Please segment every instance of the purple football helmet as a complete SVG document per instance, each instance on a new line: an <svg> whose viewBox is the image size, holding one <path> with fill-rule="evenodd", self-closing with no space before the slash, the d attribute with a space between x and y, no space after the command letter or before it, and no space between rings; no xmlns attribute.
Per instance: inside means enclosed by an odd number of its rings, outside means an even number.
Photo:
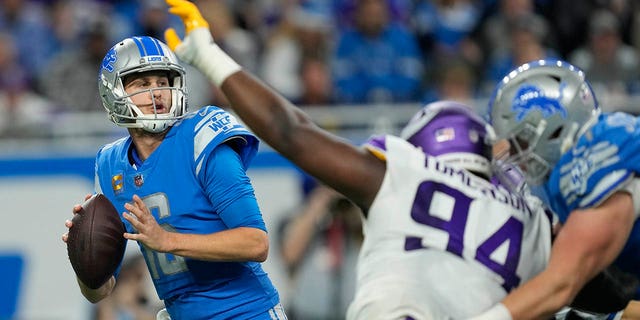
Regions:
<svg viewBox="0 0 640 320"><path fill-rule="evenodd" d="M420 148L427 154L434 156L449 164L460 167L487 177L491 176L492 147L494 140L493 128L485 121L469 106L453 101L439 101L425 105L417 114L416 113L404 128L400 135L403 139Z"/></svg>

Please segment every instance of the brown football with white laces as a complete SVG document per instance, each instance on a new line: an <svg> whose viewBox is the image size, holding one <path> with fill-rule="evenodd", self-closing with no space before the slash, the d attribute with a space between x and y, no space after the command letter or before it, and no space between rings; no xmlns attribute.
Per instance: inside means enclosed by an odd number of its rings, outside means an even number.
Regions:
<svg viewBox="0 0 640 320"><path fill-rule="evenodd" d="M68 256L74 271L79 279L89 288L96 289L103 285L114 273L122 261L126 247L126 239L124 238L125 228L119 213L110 201L102 194L95 194L83 203L81 211L73 216L72 225L68 232L67 246Z"/></svg>

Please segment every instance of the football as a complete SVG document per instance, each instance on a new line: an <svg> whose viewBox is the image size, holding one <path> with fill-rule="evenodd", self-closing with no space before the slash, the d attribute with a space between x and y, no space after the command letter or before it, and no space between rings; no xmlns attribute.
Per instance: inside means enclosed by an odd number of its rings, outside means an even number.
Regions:
<svg viewBox="0 0 640 320"><path fill-rule="evenodd" d="M88 287L94 289L98 288L106 282L114 273L122 261L126 246L126 240L123 236L125 229L119 213L110 201L102 194L95 194L82 204L82 209L72 219L73 224L68 232L67 246L68 256L74 271L79 279Z"/></svg>

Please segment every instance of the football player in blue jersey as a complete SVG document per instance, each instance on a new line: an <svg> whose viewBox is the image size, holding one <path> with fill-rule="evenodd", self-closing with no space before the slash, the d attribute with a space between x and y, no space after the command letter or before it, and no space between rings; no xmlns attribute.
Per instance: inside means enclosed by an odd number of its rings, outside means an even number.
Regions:
<svg viewBox="0 0 640 320"><path fill-rule="evenodd" d="M640 298L636 290L640 269L640 224L636 222L640 209L640 134L640 119L622 112L602 113L583 71L563 61L543 60L523 64L507 75L497 86L489 105L489 116L499 138L507 139L510 143L510 151L501 159L509 163L516 163L524 171L528 183L544 197L552 209L558 214L563 225L555 239L548 267L536 277L511 293L502 301L476 319L540 319L551 316L565 306L576 302L579 290L597 274L609 266L629 278L627 295ZM605 300L610 297L599 295L596 300Z"/></svg>
<svg viewBox="0 0 640 320"><path fill-rule="evenodd" d="M137 241L159 296L167 308L159 313L159 318L186 319L286 319L277 290L260 264L267 259L269 244L266 227L246 171L257 150L258 140L227 112L215 106L209 106L187 113L187 93L185 85L185 71L167 45L154 38L142 36L124 39L113 46L105 56L98 77L99 93L110 120L117 125L128 129L129 135L103 147L97 153L95 169L95 191L104 194L118 208L125 211L122 219L126 227L125 238ZM79 282L82 293L90 302L97 302L110 293L116 281L114 276L99 289L91 289ZM81 207L75 205L73 210L76 214Z"/></svg>

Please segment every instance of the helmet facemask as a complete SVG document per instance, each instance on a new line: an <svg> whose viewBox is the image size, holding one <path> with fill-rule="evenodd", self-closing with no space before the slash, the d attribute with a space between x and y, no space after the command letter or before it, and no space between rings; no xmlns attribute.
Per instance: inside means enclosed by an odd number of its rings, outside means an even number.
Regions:
<svg viewBox="0 0 640 320"><path fill-rule="evenodd" d="M120 112L110 112L111 120L124 127L135 128L141 128L149 132L155 133L164 131L176 121L180 119L185 112L181 107L185 105L184 100L186 96L182 86L180 76L176 75L169 75L170 86L145 89L120 96L115 100L116 110L120 110ZM163 106L169 108L168 112L158 113L158 109L154 95L157 92L169 90L171 93L170 106ZM145 114L131 99L138 95L149 95L151 101L153 113ZM120 82L124 84L124 77L135 75L130 73L120 77Z"/></svg>
<svg viewBox="0 0 640 320"><path fill-rule="evenodd" d="M546 121L542 120L536 128L530 123L523 123L510 135L506 138L510 147L501 154L494 155L494 160L500 163L499 167L505 171L509 171L511 164L516 165L521 172L525 173L528 183L535 185L542 183L551 169L550 163L536 153L541 138L541 134L546 126Z"/></svg>

